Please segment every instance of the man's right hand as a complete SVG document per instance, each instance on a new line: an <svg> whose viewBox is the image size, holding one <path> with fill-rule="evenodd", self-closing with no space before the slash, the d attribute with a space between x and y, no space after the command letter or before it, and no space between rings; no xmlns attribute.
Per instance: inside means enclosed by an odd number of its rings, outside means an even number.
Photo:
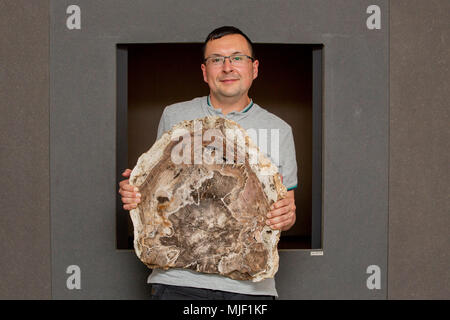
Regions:
<svg viewBox="0 0 450 320"><path fill-rule="evenodd" d="M123 206L124 210L129 210L133 209L137 207L137 205L140 201L141 194L139 192L138 188L129 184L129 179L128 179L127 179L120 182L119 185L120 186L119 193L122 197L121 199L124 205ZM126 169L122 174L123 177L129 178L132 170L128 169Z"/></svg>

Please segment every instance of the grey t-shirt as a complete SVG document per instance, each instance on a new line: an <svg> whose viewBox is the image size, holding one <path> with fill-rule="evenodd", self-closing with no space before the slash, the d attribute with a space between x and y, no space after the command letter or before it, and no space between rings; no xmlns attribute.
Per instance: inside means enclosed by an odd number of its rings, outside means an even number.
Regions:
<svg viewBox="0 0 450 320"><path fill-rule="evenodd" d="M291 127L284 121L251 101L249 105L240 112L234 111L224 115L220 109L215 109L211 104L208 96L204 96L188 101L173 104L165 108L159 124L157 138L161 137L163 133L169 130L176 124L185 120L191 120L208 116L220 116L236 122L242 126L249 134L253 141L258 145L259 149L277 165L280 173L283 177L283 183L289 191L297 187L297 167L294 142ZM166 270L154 269L148 278L148 283L161 283L170 285L185 286L233 292L245 294L278 296L273 278L265 279L259 282L235 280L216 274L201 273L185 269L172 269Z"/></svg>

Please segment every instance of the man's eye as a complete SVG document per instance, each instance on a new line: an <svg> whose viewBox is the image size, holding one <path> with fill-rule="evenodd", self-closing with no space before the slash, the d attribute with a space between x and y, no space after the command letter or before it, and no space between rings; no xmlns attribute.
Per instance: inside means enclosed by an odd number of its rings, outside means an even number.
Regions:
<svg viewBox="0 0 450 320"><path fill-rule="evenodd" d="M239 56L236 56L232 58L234 61L239 61L243 60L243 57Z"/></svg>
<svg viewBox="0 0 450 320"><path fill-rule="evenodd" d="M213 58L210 60L214 63L219 63L221 60L221 58Z"/></svg>

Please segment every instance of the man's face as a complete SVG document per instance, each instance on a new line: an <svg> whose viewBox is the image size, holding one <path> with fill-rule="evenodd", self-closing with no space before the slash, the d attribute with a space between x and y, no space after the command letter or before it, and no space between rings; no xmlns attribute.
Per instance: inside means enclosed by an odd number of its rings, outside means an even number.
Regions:
<svg viewBox="0 0 450 320"><path fill-rule="evenodd" d="M223 65L215 66L209 63L201 65L204 80L209 86L212 93L219 97L235 97L239 98L243 96L247 96L253 81L258 76L258 62L256 59L253 63L249 58L243 66L236 66L231 64L229 59L225 59ZM205 58L213 56L229 56L233 54L242 54L251 56L251 51L248 43L244 37L238 34L222 36L221 38L209 41L206 45L205 52Z"/></svg>

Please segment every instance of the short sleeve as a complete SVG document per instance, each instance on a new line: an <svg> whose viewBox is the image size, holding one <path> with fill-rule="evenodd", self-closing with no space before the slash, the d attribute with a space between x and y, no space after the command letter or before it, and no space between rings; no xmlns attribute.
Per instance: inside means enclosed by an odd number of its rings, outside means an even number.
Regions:
<svg viewBox="0 0 450 320"><path fill-rule="evenodd" d="M295 147L291 126L287 129L287 134L286 138L281 140L280 161L280 172L283 177L283 183L289 191L290 190L297 188L298 183L297 178L297 165Z"/></svg>
<svg viewBox="0 0 450 320"><path fill-rule="evenodd" d="M167 125L166 112L166 108L165 108L160 119L157 132L157 140L168 130Z"/></svg>

